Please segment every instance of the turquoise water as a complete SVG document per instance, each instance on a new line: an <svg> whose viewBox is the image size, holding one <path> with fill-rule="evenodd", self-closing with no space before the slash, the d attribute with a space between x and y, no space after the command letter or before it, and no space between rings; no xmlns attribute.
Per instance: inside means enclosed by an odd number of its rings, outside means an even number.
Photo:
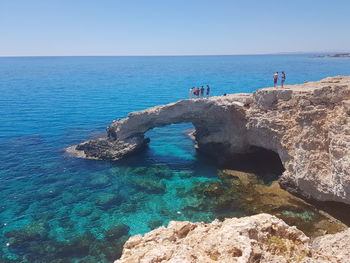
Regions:
<svg viewBox="0 0 350 263"><path fill-rule="evenodd" d="M268 56L206 56L184 57L50 57L0 58L0 201L0 238L2 262L111 262L118 257L118 250L128 235L146 232L171 220L212 221L217 216L216 212L203 205L203 197L193 190L198 184L218 181L217 166L195 153L192 142L182 131L193 127L189 124L173 125L152 130L147 135L152 139L149 148L137 155L118 162L93 161L71 158L64 154L64 148L90 138L104 135L105 128L113 119L125 117L128 112L187 98L190 87L210 84L212 95L240 92L251 92L259 88L270 86L273 72L285 70L288 84L292 84L315 80L334 75L350 75L350 59L313 59L300 55L272 55ZM243 216L244 210L232 208L231 215Z"/></svg>

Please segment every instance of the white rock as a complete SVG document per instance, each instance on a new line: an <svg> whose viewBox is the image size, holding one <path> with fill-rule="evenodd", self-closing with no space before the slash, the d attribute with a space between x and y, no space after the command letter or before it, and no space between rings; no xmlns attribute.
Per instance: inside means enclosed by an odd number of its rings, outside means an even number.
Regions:
<svg viewBox="0 0 350 263"><path fill-rule="evenodd" d="M339 260L346 259L349 255L349 241L339 249L331 245L341 243L342 236L331 235L331 237L320 240L311 247L309 238L300 231L294 227L290 227L281 220L268 214L261 214L250 217L227 219L223 222L215 221L211 224L184 222L170 222L167 228L162 227L149 232L143 237L137 236L137 243L134 236L125 243L122 257L114 263L155 263L159 262L180 263L248 263L253 262L268 263L307 262L311 263L334 262L348 262ZM346 235L346 240L349 240L349 231Z"/></svg>

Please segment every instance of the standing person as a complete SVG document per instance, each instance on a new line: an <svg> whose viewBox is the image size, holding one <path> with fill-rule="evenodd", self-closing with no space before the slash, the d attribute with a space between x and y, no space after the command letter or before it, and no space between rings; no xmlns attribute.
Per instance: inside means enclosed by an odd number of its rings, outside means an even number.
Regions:
<svg viewBox="0 0 350 263"><path fill-rule="evenodd" d="M204 86L202 86L200 90L200 97L203 98L204 98Z"/></svg>
<svg viewBox="0 0 350 263"><path fill-rule="evenodd" d="M198 91L199 89L198 88L194 88L194 98L198 98Z"/></svg>
<svg viewBox="0 0 350 263"><path fill-rule="evenodd" d="M207 86L206 93L206 97L209 98L210 92L210 88L208 84Z"/></svg>
<svg viewBox="0 0 350 263"><path fill-rule="evenodd" d="M192 98L194 87L190 88L190 90L189 99L193 99Z"/></svg>
<svg viewBox="0 0 350 263"><path fill-rule="evenodd" d="M278 72L277 72L273 75L274 83L274 87L276 87L278 79Z"/></svg>
<svg viewBox="0 0 350 263"><path fill-rule="evenodd" d="M284 72L282 72L281 75L281 88L285 87L284 86L285 80L286 80L286 76Z"/></svg>

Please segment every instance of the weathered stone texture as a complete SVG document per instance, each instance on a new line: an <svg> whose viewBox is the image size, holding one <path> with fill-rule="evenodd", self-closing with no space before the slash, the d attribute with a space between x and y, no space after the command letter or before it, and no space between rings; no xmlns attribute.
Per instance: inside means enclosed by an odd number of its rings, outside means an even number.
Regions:
<svg viewBox="0 0 350 263"><path fill-rule="evenodd" d="M349 241L349 235L348 231L318 239L312 243L304 233L294 227L290 227L280 219L267 214L261 214L250 217L226 219L222 222L216 220L209 224L171 221L167 227L161 227L142 236L138 235L132 237L125 243L122 257L114 263L158 263L162 262L175 263L251 263L255 262L266 263L276 263L299 262L307 263L338 262L347 262L349 254L349 242L345 244L341 243L342 238Z"/></svg>

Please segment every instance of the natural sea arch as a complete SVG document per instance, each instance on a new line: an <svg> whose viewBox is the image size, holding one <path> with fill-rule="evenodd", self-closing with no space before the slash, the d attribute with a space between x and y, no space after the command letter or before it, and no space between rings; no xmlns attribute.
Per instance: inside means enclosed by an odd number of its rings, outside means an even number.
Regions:
<svg viewBox="0 0 350 263"><path fill-rule="evenodd" d="M282 89L268 88L258 90L251 94L235 94L207 99L183 100L178 102L151 108L142 111L130 113L128 117L114 121L108 128L108 137L95 140L88 141L73 147L76 152L85 158L117 160L142 148L148 142L144 137L145 132L155 127L176 123L191 122L196 129L195 138L200 151L219 160L230 159L233 155L250 153L255 146L277 153L285 169L279 181L284 188L309 198L325 201L338 201L350 204L349 169L349 154L348 125L350 89L350 78L339 76L301 85L289 86Z"/></svg>

